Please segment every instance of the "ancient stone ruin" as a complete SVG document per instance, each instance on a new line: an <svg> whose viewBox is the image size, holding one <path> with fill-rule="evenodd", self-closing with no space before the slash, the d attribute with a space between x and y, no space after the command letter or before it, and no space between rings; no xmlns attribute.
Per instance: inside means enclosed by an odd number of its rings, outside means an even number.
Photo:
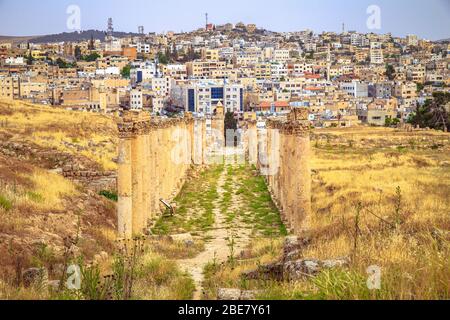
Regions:
<svg viewBox="0 0 450 320"><path fill-rule="evenodd" d="M118 229L120 236L128 238L145 233L151 221L156 219L161 214L160 199L171 201L183 187L192 165L208 165L213 144L217 147L217 139L211 136L211 132L223 131L223 117L216 117L212 119L195 119L188 113L185 118L166 119L151 117L142 113L126 113L118 125L119 132L118 209ZM250 164L256 165L261 174L266 177L266 181L274 201L278 207L286 224L296 235L307 229L311 208L311 170L309 165L310 149L309 127L306 110L299 109L292 112L287 119L268 119L266 129L258 129L256 121L248 121L242 124L241 145L244 149L246 158ZM223 137L224 133L218 133Z"/></svg>

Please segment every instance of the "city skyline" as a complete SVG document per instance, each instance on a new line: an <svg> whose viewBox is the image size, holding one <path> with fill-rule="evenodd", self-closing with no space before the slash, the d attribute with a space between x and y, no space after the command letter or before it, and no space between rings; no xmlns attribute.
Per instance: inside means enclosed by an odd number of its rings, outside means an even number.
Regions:
<svg viewBox="0 0 450 320"><path fill-rule="evenodd" d="M85 0L73 1L60 1L50 0L37 2L0 0L0 36L34 36L74 31L67 28L67 8L71 5L77 5L81 12L81 30L97 29L105 30L107 17L113 17L115 31L136 32L139 25L145 26L145 32L190 31L202 27L205 23L205 13L209 12L210 22L215 24L234 23L241 21L245 23L254 23L263 28L274 31L285 32L310 29L318 33L325 31L340 32L344 23L345 29L365 33L391 33L395 36L403 36L416 33L419 37L431 40L442 40L450 37L450 1L446 0L418 1L399 0L394 2L385 0L375 1L365 0L356 2L347 0L339 1L321 0L312 2L289 0L278 1L276 9L273 5L262 6L258 1L252 0L241 2L233 0L222 3L213 3L202 0L190 2L171 0L161 3L155 3L139 0L131 0L126 3L114 0L107 3L102 0L93 3ZM369 29L366 23L369 16L366 9L372 5L378 6L381 11L381 29ZM53 18L43 23L40 18L48 16Z"/></svg>

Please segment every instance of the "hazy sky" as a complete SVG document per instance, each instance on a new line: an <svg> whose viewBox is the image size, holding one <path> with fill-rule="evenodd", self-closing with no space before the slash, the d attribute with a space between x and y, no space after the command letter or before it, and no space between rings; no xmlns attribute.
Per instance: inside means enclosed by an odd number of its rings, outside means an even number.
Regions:
<svg viewBox="0 0 450 320"><path fill-rule="evenodd" d="M366 22L369 15L365 12L369 5L378 5L381 9L381 29L375 32L380 33L392 32L396 37L412 33L428 39L436 40L450 37L450 0L270 0L156 0L4 0L0 0L0 35L37 35L72 31L66 27L67 16L66 11L69 5L78 5L81 10L81 30L94 29L105 30L108 16L113 18L115 31L137 31L138 25L143 25L146 32L181 31L189 31L205 25L204 13L208 11L211 22L218 24L229 22L235 23L241 21L245 23L253 23L274 31L295 31L309 28L317 32L326 31L340 31L344 21L347 29L363 32L371 32L367 28Z"/></svg>

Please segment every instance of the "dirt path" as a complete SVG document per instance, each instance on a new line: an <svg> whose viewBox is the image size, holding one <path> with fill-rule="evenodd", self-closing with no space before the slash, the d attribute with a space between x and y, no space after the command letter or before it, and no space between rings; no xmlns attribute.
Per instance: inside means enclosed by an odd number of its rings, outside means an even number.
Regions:
<svg viewBox="0 0 450 320"><path fill-rule="evenodd" d="M213 226L207 233L206 237L211 240L205 244L205 250L193 259L183 260L177 261L181 269L192 275L196 286L196 290L194 294L194 300L200 300L203 294L202 285L204 279L203 270L206 265L211 262L221 263L227 261L231 252L230 244L233 238L233 247L235 256L244 250L249 243L250 239L251 229L239 224L232 227L226 223L226 216L221 209L220 205L224 197L225 191L224 187L227 181L227 168L225 167L218 180L218 186L217 188L218 198L214 203L214 208L215 222ZM239 203L233 191L232 204ZM236 187L234 182L232 185L234 191Z"/></svg>

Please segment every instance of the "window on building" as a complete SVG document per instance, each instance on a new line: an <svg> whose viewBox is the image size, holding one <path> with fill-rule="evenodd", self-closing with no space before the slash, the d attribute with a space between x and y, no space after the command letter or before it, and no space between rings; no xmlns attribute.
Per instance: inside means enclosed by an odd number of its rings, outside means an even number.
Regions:
<svg viewBox="0 0 450 320"><path fill-rule="evenodd" d="M215 100L222 99L223 99L224 95L224 89L222 88L211 88L211 98Z"/></svg>

